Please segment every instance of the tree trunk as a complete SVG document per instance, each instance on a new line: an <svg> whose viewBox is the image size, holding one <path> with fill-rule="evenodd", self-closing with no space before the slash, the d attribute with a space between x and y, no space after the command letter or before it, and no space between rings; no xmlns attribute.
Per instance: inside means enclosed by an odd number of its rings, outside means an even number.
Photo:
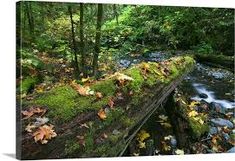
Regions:
<svg viewBox="0 0 235 161"><path fill-rule="evenodd" d="M113 4L113 9L114 17L116 20L117 26L118 24L118 15L116 7L116 4Z"/></svg>
<svg viewBox="0 0 235 161"><path fill-rule="evenodd" d="M75 75L77 76L79 72L78 64L77 53L78 52L77 49L75 37L74 24L72 14L72 7L70 6L68 6L68 11L70 16L71 24L71 29L72 39L74 54L74 59L75 63L74 61Z"/></svg>
<svg viewBox="0 0 235 161"><path fill-rule="evenodd" d="M26 2L28 3L25 3L27 18L28 18L28 23L30 34L32 40L34 40L34 22L32 12L32 7L30 2Z"/></svg>
<svg viewBox="0 0 235 161"><path fill-rule="evenodd" d="M83 9L83 3L80 3L80 44L81 60L81 68L82 72L85 77L87 76L87 71L85 69L85 60L84 45L84 41L83 26L83 16L84 18L83 14L84 16L83 12L84 14Z"/></svg>
<svg viewBox="0 0 235 161"><path fill-rule="evenodd" d="M95 49L93 61L93 75L96 76L97 76L98 64L98 58L100 50L100 46L101 30L102 21L103 13L103 8L102 4L98 4L98 8L97 21L96 32L95 45Z"/></svg>

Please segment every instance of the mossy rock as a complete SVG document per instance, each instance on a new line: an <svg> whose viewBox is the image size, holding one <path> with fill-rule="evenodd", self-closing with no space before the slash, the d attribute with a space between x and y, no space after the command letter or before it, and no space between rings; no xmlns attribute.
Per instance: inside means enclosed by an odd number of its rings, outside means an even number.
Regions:
<svg viewBox="0 0 235 161"><path fill-rule="evenodd" d="M206 123L202 123L204 124L199 123L199 122L192 118L188 118L189 125L191 133L193 138L198 139L204 134L208 132L209 130L209 125ZM200 120L201 118L204 122L205 120L205 118L204 117L200 117Z"/></svg>

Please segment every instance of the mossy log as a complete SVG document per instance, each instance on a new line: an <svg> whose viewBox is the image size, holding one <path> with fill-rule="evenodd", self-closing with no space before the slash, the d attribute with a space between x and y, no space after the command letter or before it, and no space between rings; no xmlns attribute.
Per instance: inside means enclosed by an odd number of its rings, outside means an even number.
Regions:
<svg viewBox="0 0 235 161"><path fill-rule="evenodd" d="M59 158L103 157L108 156L112 157L121 155L128 144L141 126L153 112L168 96L180 82L185 75L192 70L195 64L194 59L188 56L181 56L172 58L163 62L157 63L150 62L138 64L125 70L119 72L133 79L120 82L115 75L106 78L102 80L96 81L89 85L91 90L102 93L103 97L98 100L95 95L87 96L81 96L71 87L67 85L57 87L36 97L30 101L23 100L23 105L28 105L24 109L34 106L39 106L46 107L48 111L44 117L49 117L50 123L54 125L57 136L49 141L47 144L35 143L32 134L28 133L24 130L28 120L22 120L22 129L18 131L20 143L22 149L22 153L16 155L23 159L36 159ZM107 118L101 119L97 114L102 108L105 111ZM114 103L111 109L109 104L110 97Z"/></svg>
<svg viewBox="0 0 235 161"><path fill-rule="evenodd" d="M207 54L195 54L195 58L197 61L205 63L212 66L225 68L233 72L234 72L234 56L217 55Z"/></svg>

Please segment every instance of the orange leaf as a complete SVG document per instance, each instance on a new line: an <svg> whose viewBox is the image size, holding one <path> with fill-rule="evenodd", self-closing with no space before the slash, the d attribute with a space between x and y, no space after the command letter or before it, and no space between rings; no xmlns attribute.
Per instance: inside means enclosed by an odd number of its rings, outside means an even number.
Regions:
<svg viewBox="0 0 235 161"><path fill-rule="evenodd" d="M42 144L46 144L48 141L48 140L52 139L52 138L57 136L58 135L54 132L53 127L52 125L48 126L49 125L44 125L40 127L39 128L36 132L33 133L33 134L35 142L36 142L40 141Z"/></svg>
<svg viewBox="0 0 235 161"><path fill-rule="evenodd" d="M103 97L102 93L98 92L96 94L96 98L99 99L101 99Z"/></svg>
<svg viewBox="0 0 235 161"><path fill-rule="evenodd" d="M99 118L103 120L105 120L107 117L105 111L102 109L100 109L98 113Z"/></svg>

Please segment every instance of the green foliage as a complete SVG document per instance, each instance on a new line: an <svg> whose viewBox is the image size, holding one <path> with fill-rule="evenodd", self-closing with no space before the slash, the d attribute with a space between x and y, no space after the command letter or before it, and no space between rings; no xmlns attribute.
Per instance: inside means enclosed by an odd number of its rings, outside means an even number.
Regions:
<svg viewBox="0 0 235 161"><path fill-rule="evenodd" d="M59 86L61 87L56 87L50 91L46 93L43 94L34 100L34 103L40 105L48 107L49 109L48 113L49 117L53 118L58 121L64 122L69 120L75 116L77 112L75 99L77 96L77 94L75 90L74 90L69 86Z"/></svg>
<svg viewBox="0 0 235 161"><path fill-rule="evenodd" d="M211 45L204 42L202 42L202 43L196 46L195 49L198 53L205 54L212 54L214 52L212 46Z"/></svg>
<svg viewBox="0 0 235 161"><path fill-rule="evenodd" d="M21 59L21 65L23 69L21 70L25 71L26 74L28 69L29 70L30 68L41 69L42 69L44 65L42 61L38 58L37 53L37 51L32 51L32 49L21 49L19 52L19 56Z"/></svg>

